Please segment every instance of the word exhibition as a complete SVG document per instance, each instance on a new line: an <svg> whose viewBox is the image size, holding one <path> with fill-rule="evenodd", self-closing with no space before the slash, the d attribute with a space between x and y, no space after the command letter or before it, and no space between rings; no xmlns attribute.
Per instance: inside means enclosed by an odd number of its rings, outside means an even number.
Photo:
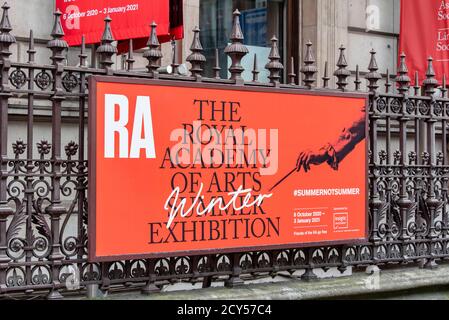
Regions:
<svg viewBox="0 0 449 320"><path fill-rule="evenodd" d="M279 92L227 89L151 80L138 81L96 76L90 79L93 90L89 103L90 152L93 157L89 173L92 184L89 195L92 204L89 208L89 218L95 227L90 229L91 261L111 261L116 258L157 257L207 252L230 252L247 248L266 248L282 245L293 247L321 242L360 241L366 239L366 193L365 114L366 95L321 96L312 94L284 94ZM334 189L342 185L361 191L344 198L332 195L302 198L293 196L296 189ZM295 212L300 208L327 208L308 226L295 219ZM348 210L347 231L334 230L334 213L343 207ZM355 122L362 130L351 139L342 139L342 130ZM337 106L343 107L338 120L330 112ZM319 130L324 114L326 130ZM114 240L117 234L124 235L119 243ZM305 150L317 150L317 154L310 152L304 157ZM282 112L274 112L275 108L282 108Z"/></svg>

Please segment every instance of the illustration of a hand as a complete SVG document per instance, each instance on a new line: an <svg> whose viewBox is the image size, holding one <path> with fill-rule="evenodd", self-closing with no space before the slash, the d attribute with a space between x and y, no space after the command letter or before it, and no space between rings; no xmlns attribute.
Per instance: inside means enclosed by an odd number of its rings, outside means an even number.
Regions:
<svg viewBox="0 0 449 320"><path fill-rule="evenodd" d="M296 171L298 172L303 168L305 172L307 172L311 170L310 166L313 165L320 165L328 161L329 160L329 156L328 152L325 147L315 151L309 150L301 152L298 158L296 166Z"/></svg>
<svg viewBox="0 0 449 320"><path fill-rule="evenodd" d="M366 117L365 106L360 111L360 116L350 125L344 128L336 140L330 142L318 150L308 150L300 152L295 167L276 183L269 191L271 192L291 176L298 172L303 168L306 173L311 170L311 165L320 165L327 163L333 170L338 171L341 160L342 161L348 156L360 142L364 141L366 134Z"/></svg>

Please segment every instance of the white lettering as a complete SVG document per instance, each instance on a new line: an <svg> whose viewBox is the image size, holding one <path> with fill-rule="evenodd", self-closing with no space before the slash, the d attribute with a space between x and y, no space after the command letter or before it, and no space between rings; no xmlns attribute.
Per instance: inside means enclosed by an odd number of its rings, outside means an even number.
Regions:
<svg viewBox="0 0 449 320"><path fill-rule="evenodd" d="M264 200L272 197L272 194L266 194L258 195L254 201L250 202L252 195L252 189L243 189L243 186L240 186L237 191L227 193L231 198L226 204L225 201L222 197L215 198L207 205L205 209L201 211L201 203L198 203L200 199L204 199L202 192L204 186L202 182L196 196L188 210L185 210L187 198L179 199L180 193L180 188L176 187L167 199L165 204L164 209L170 212L167 224L167 229L169 229L178 214L183 218L188 217L195 207L196 205L196 214L200 217L212 212L215 206L221 211L225 211L232 206L235 211L239 211L245 208L250 208L254 206L261 206ZM237 206L237 199L241 196L245 196L242 201L242 206Z"/></svg>
<svg viewBox="0 0 449 320"><path fill-rule="evenodd" d="M116 158L116 137L118 133L119 158L131 158L135 159L140 158L141 149L145 150L146 158L151 159L156 158L151 109L150 97L146 96L138 96L136 100L136 109L135 109L131 140L129 143L129 132L127 127L129 123L129 102L127 97L123 95L105 94L105 116L104 120L105 128L104 132L105 138L104 154L105 158Z"/></svg>
<svg viewBox="0 0 449 320"><path fill-rule="evenodd" d="M137 98L132 137L132 141L130 154L130 158L139 158L141 149L146 150L146 159L152 159L156 158L155 148L152 119L150 97L146 96L138 96ZM144 131L144 133L142 137L142 127Z"/></svg>
<svg viewBox="0 0 449 320"><path fill-rule="evenodd" d="M129 113L129 105L127 97L123 95L107 94L105 96L105 117L104 121L105 127L105 139L104 154L105 158L115 158L115 136L117 132L119 136L119 158L128 158L128 131L126 127L128 123ZM116 120L116 106L118 106L118 120Z"/></svg>

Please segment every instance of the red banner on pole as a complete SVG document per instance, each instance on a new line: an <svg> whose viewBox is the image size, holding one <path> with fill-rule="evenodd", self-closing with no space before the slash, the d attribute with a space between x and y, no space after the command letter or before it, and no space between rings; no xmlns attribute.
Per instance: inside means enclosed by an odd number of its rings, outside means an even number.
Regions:
<svg viewBox="0 0 449 320"><path fill-rule="evenodd" d="M401 14L400 53L404 52L407 56L407 63L411 77L417 70L421 82L425 77L427 66L427 58L432 57L434 61L434 67L438 81L441 83L443 74L449 74L449 1L441 0L401 0Z"/></svg>
<svg viewBox="0 0 449 320"><path fill-rule="evenodd" d="M65 34L65 39L69 45L80 45L83 34L86 39L86 43L99 43L104 29L104 18L109 15L113 20L111 26L113 35L116 40L121 40L148 37L150 33L150 25L154 20L158 25L157 31L159 37L169 37L170 31L169 0L150 1L146 0L56 0L56 6L62 13L62 23Z"/></svg>

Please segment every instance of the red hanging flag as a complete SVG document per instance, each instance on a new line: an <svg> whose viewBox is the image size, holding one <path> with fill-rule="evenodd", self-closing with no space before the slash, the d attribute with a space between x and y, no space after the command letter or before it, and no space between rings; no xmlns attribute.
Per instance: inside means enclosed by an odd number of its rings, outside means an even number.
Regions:
<svg viewBox="0 0 449 320"><path fill-rule="evenodd" d="M65 39L70 46L80 45L83 34L86 40L86 44L93 43L99 43L104 29L104 20L108 15L112 18L111 29L115 40L121 40L148 37L150 33L150 25L154 20L158 25L157 32L160 37L169 37L170 30L169 7L170 0L160 0L154 1L140 0L56 0L56 8L62 12L62 26L65 33Z"/></svg>
<svg viewBox="0 0 449 320"><path fill-rule="evenodd" d="M437 80L441 83L443 74L449 75L449 1L443 0L401 0L401 24L399 54L403 52L408 56L406 60L409 70L409 74L413 79L415 71L419 72L420 83L424 80L427 68L427 61L428 57L432 57Z"/></svg>
<svg viewBox="0 0 449 320"><path fill-rule="evenodd" d="M169 0L169 33L160 33L158 29L158 38L161 43L171 41L172 39L179 40L184 38L183 15L183 0ZM146 47L148 42L149 34L144 37L140 38L133 38L133 46L134 50L137 50ZM119 54L126 53L129 49L129 41L119 41L117 46ZM159 24L157 28L159 29Z"/></svg>

